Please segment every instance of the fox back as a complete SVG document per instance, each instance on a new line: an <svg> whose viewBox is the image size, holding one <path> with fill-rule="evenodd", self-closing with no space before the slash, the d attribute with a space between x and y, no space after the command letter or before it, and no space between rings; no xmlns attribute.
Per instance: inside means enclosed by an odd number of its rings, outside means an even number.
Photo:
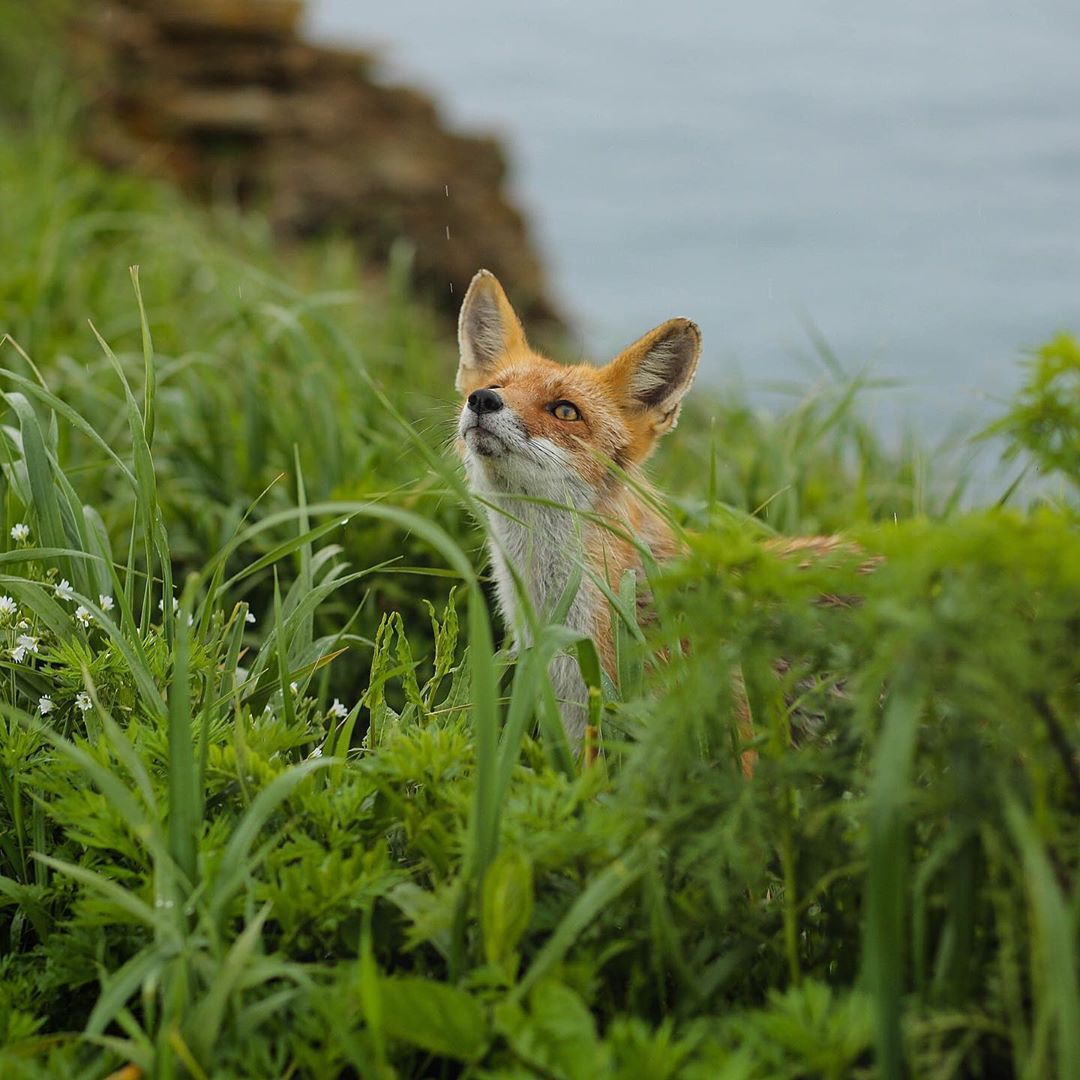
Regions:
<svg viewBox="0 0 1080 1080"><path fill-rule="evenodd" d="M668 526L641 495L646 485L638 470L663 434L675 428L683 398L694 378L700 354L700 331L689 319L672 319L653 329L604 366L558 364L530 348L520 322L496 277L482 270L473 279L462 306L459 322L460 361L456 387L464 398L457 430L470 487L487 508L489 545L500 610L517 642L529 644L531 626L550 617L574 574L583 575L564 622L595 640L608 675L615 675L611 616L601 583L616 591L627 569L641 576L643 550L656 562L672 556L679 548ZM571 744L580 745L585 723L587 693L574 659L564 655L553 662L551 675Z"/></svg>

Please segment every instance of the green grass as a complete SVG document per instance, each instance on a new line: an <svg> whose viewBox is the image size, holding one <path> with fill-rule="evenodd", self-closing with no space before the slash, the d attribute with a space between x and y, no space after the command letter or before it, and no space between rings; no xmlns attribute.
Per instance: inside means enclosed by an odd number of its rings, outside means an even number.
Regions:
<svg viewBox="0 0 1080 1080"><path fill-rule="evenodd" d="M42 90L0 138L0 292L2 416L0 590L18 609L0 614L0 1067L4 1077L102 1077L130 1062L154 1077L452 1077L629 1078L1072 1077L1079 1075L1080 535L1078 528L1080 349L1062 336L1033 358L1026 386L996 428L1014 454L1058 479L1024 510L958 510L965 479L912 447L890 454L859 418L860 381L833 377L780 417L700 392L655 470L691 540L686 558L654 575L655 621L644 630L620 618L618 687L595 675L606 755L591 769L571 762L550 708L546 658L578 643L554 625L516 658L498 650L482 577L481 536L446 439L453 417L451 333L409 302L406 259L384 280L363 271L345 244L326 242L281 256L258 219L192 208L147 181L106 175L74 154L66 97ZM768 551L764 535L843 528L886 561L868 577L850 552L802 570ZM732 697L741 672L755 716L757 773L744 781ZM861 595L859 606L821 607L821 595Z"/></svg>

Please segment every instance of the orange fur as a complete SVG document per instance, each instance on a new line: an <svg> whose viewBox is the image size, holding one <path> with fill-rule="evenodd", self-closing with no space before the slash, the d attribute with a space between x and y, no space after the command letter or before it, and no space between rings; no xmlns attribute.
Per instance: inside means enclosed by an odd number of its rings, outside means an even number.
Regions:
<svg viewBox="0 0 1080 1080"><path fill-rule="evenodd" d="M584 493L582 510L610 527L586 527L583 543L587 569L617 591L627 569L641 573L641 557L633 538L644 542L658 562L671 557L679 548L668 526L623 477L634 477L634 487L645 484L637 470L652 452L660 435L674 427L681 399L691 383L700 350L700 332L686 319L669 320L627 348L605 367L558 364L529 347L522 327L496 278L482 270L474 279L463 305L460 325L462 358L456 385L467 401L474 391L493 389L501 401L500 421L510 415L527 443L548 445L564 455L570 485ZM614 646L608 604L596 603L589 632L596 642L605 668L614 677ZM489 476L497 490L523 496L545 495L550 484L540 483L531 491L528 482L505 480L501 484ZM557 418L551 407L560 400L573 403L580 417L571 421ZM463 430L458 444L468 459L470 430ZM477 455L477 468L484 468L484 455ZM462 421L473 419L465 407Z"/></svg>
<svg viewBox="0 0 1080 1080"><path fill-rule="evenodd" d="M644 335L603 367L558 364L532 349L507 297L493 274L480 270L467 291L459 322L460 363L456 384L465 399L459 421L459 444L473 489L502 513L489 514L492 558L501 609L518 638L528 637L519 609L516 576L524 580L529 601L537 612L549 607L579 562L588 571L566 621L595 641L607 675L616 678L614 639L610 608L596 581L617 592L627 570L644 580L640 543L658 563L677 555L681 546L664 519L640 493L649 490L639 470L663 435L675 426L682 400L692 382L700 354L700 331L689 319L671 319ZM573 743L586 743L586 760L596 756L594 741L586 738L580 675L557 660L552 675L564 703L563 720ZM827 556L845 543L833 536L775 542L780 551L803 560ZM736 686L737 726L743 742L751 741L754 729L744 690ZM748 749L740 756L743 774L752 776L756 755ZM569 504L577 514L551 504Z"/></svg>

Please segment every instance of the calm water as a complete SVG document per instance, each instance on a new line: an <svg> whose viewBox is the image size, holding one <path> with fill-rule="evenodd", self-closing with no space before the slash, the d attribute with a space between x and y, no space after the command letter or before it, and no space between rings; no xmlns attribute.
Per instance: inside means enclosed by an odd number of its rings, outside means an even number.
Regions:
<svg viewBox="0 0 1080 1080"><path fill-rule="evenodd" d="M501 132L511 149L517 193L533 221L557 294L578 322L585 352L602 357L668 316L685 313L701 324L707 345L703 371L715 381L740 376L753 386L816 375L804 320L815 323L846 367L904 379L909 388L888 394L884 415L913 422L929 434L984 415L1017 383L1017 354L1063 327L1080 331L1080 4L1073 0L945 0L867 5L786 0L756 6L689 0L550 0L526 6L498 0L401 0L372 6L348 0L311 0L310 27L318 37L383 46L387 74L434 90L456 127Z"/></svg>

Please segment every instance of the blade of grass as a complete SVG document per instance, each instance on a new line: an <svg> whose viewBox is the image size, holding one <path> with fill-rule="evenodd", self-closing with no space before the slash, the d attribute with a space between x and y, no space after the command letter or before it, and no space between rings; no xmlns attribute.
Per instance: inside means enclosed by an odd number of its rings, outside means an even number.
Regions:
<svg viewBox="0 0 1080 1080"><path fill-rule="evenodd" d="M918 697L911 688L918 683L903 670L897 674L886 709L883 726L875 757L869 799L870 828L864 926L864 979L875 1000L875 1030L877 1065L884 1080L903 1080L905 1072L902 1026L902 1004L904 957L904 900L908 890L906 816L920 714Z"/></svg>
<svg viewBox="0 0 1080 1080"><path fill-rule="evenodd" d="M168 692L168 738L169 754L168 787L169 797L168 830L170 854L191 888L197 886L197 838L202 816L202 810L197 771L196 750L191 720L191 700L189 667L190 639L188 620L195 593L195 579L193 575L187 582L176 619L168 612L164 617L175 622L172 677Z"/></svg>
<svg viewBox="0 0 1080 1080"><path fill-rule="evenodd" d="M1080 958L1077 947L1076 923L1067 898L1063 893L1034 825L1013 793L1006 788L1002 793L1008 827L1021 857L1024 869L1023 882L1029 901L1029 913L1033 934L1031 983L1034 990L1035 1030L1049 1030L1056 1034L1054 1051L1041 1060L1033 1057L1026 1075L1032 1078L1055 1075L1059 1080L1070 1080L1080 1074Z"/></svg>

